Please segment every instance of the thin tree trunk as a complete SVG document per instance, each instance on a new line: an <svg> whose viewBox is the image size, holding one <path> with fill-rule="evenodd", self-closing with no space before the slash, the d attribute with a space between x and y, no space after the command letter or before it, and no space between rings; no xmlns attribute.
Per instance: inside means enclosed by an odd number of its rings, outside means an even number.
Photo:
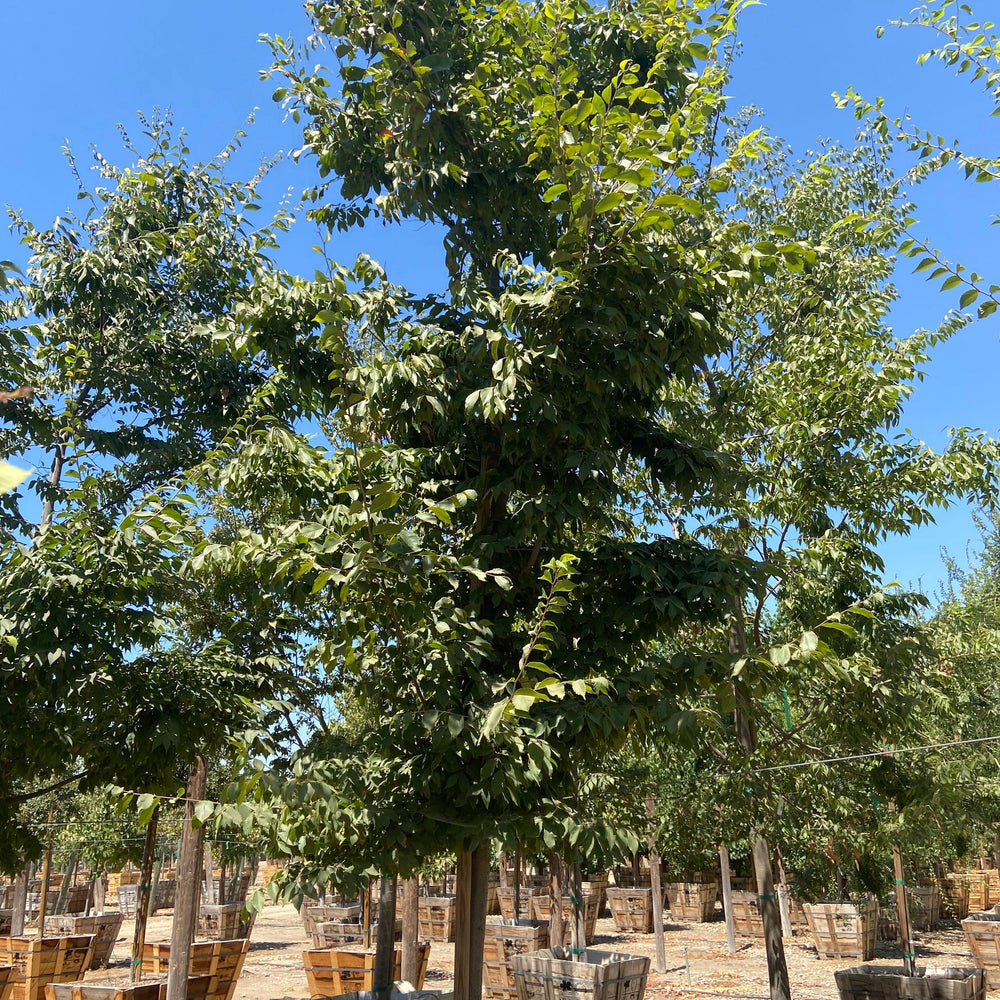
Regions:
<svg viewBox="0 0 1000 1000"><path fill-rule="evenodd" d="M141 963L152 894L152 872L159 811L158 804L154 810L147 827L141 866L140 879L137 892L136 914L131 958L130 981L135 984L141 981Z"/></svg>
<svg viewBox="0 0 1000 1000"><path fill-rule="evenodd" d="M515 851L513 892L514 908L514 915L515 923L520 917L521 910L520 905L521 873L521 852L519 846Z"/></svg>
<svg viewBox="0 0 1000 1000"><path fill-rule="evenodd" d="M65 913L69 898L71 883L79 855L79 848L74 848L70 853L69 858L63 876L58 895L54 912L60 914Z"/></svg>
<svg viewBox="0 0 1000 1000"><path fill-rule="evenodd" d="M187 997L191 946L195 933L199 895L204 827L193 828L195 802L204 797L206 784L206 759L199 755L189 768L181 842L177 873L176 901L172 930L166 996L166 1000L183 1000Z"/></svg>
<svg viewBox="0 0 1000 1000"><path fill-rule="evenodd" d="M40 891L38 925L39 938L44 936L44 927L47 905L53 846L52 825L54 813L54 807L50 806L48 815L49 833L46 852L43 864Z"/></svg>
<svg viewBox="0 0 1000 1000"><path fill-rule="evenodd" d="M213 874L214 866L211 845L206 842L203 847L205 890L204 899L206 904L213 905L217 904L216 887L215 880Z"/></svg>
<svg viewBox="0 0 1000 1000"><path fill-rule="evenodd" d="M371 881L369 880L361 894L361 902L362 910L361 914L362 932L362 944L365 949L371 949L371 929L372 925L371 898Z"/></svg>
<svg viewBox="0 0 1000 1000"><path fill-rule="evenodd" d="M471 983L470 954L471 932L472 854L467 851L459 851L456 870L456 910L454 956L454 1000L473 1000L470 993Z"/></svg>
<svg viewBox="0 0 1000 1000"><path fill-rule="evenodd" d="M419 935L419 888L417 878L402 881L402 930L400 979L416 987L418 968L417 944Z"/></svg>
<svg viewBox="0 0 1000 1000"><path fill-rule="evenodd" d="M787 876L783 861L783 857L780 848L775 847L775 854L779 879L777 891L782 928L782 932L785 937L792 937L794 933L791 922L790 911L789 890Z"/></svg>
<svg viewBox="0 0 1000 1000"><path fill-rule="evenodd" d="M571 930L572 949L576 953L582 953L586 948L586 931L585 912L582 896L582 879L580 863L575 860L571 867L571 886L570 893L572 900L574 917Z"/></svg>
<svg viewBox="0 0 1000 1000"><path fill-rule="evenodd" d="M382 875L379 882L379 916L373 977L373 989L376 994L390 992L393 980L395 950L394 945L397 884L396 876L388 876Z"/></svg>
<svg viewBox="0 0 1000 1000"><path fill-rule="evenodd" d="M893 846L893 861L895 877L898 918L899 938L903 948L903 968L905 976L915 976L915 952L910 924L904 875L901 853L898 846Z"/></svg>
<svg viewBox="0 0 1000 1000"><path fill-rule="evenodd" d="M147 909L147 919L154 915L156 908L156 899L162 866L162 860L156 860L154 864L153 873L151 883L151 889Z"/></svg>
<svg viewBox="0 0 1000 1000"><path fill-rule="evenodd" d="M648 844L652 895L653 924L656 952L656 971L660 974L665 974L666 968L663 911L663 899L661 881L661 864L655 837L655 796L649 792L646 797L646 810L649 823Z"/></svg>
<svg viewBox="0 0 1000 1000"><path fill-rule="evenodd" d="M759 836L753 844L753 855L758 893L759 906L764 929L764 937L767 959L771 1000L790 1000L790 985L783 946L781 920L774 887L769 848L766 840Z"/></svg>
<svg viewBox="0 0 1000 1000"><path fill-rule="evenodd" d="M27 890L31 867L29 862L16 877L13 897L12 936L20 936L24 935L27 903Z"/></svg>
<svg viewBox="0 0 1000 1000"><path fill-rule="evenodd" d="M549 887L550 912L549 929L549 946L554 948L564 945L564 925L562 909L563 893L563 868L561 856L558 852L552 852L549 856L550 882Z"/></svg>
<svg viewBox="0 0 1000 1000"><path fill-rule="evenodd" d="M721 883L728 950L731 954L736 952L735 926L732 905L731 873L728 850L724 844L719 846Z"/></svg>
<svg viewBox="0 0 1000 1000"><path fill-rule="evenodd" d="M507 870L507 856L505 852L501 852L498 859L499 867L499 886L503 888L507 888L509 884Z"/></svg>
<svg viewBox="0 0 1000 1000"><path fill-rule="evenodd" d="M470 901L469 916L469 1000L481 1000L483 991L483 966L490 866L490 846L488 841L475 848L471 855Z"/></svg>

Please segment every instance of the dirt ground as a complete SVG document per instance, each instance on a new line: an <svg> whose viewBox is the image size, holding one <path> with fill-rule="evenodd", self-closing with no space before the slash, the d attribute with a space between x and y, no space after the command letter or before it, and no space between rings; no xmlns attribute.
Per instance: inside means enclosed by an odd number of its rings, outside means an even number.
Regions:
<svg viewBox="0 0 1000 1000"><path fill-rule="evenodd" d="M736 954L728 954L723 921L704 924L665 924L666 974L651 972L646 994L651 1000L684 999L710 996L768 998L766 956L760 941L738 937ZM302 951L309 946L298 912L292 906L268 907L259 915L251 937L251 946L233 1000L308 1000L309 994L302 963ZM803 927L793 939L785 940L793 1000L836 1000L837 994L833 973L851 961L819 959L807 931ZM969 965L964 937L956 922L944 922L936 932L917 934L918 965ZM598 920L596 938L592 945L595 949L655 956L654 935L616 934L611 918ZM89 972L87 982L121 982L127 978L134 921L124 921L107 972ZM433 943L424 988L446 990L452 986L453 963L452 944ZM147 941L169 941L171 910L152 917L147 934ZM901 967L902 949L897 943L879 942L875 961Z"/></svg>

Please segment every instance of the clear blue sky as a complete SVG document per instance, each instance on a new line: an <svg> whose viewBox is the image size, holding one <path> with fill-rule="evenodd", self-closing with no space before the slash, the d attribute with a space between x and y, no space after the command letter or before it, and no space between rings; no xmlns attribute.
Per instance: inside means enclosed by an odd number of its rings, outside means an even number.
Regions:
<svg viewBox="0 0 1000 1000"><path fill-rule="evenodd" d="M253 109L260 108L236 170L249 175L261 157L300 145L296 131L269 98L275 84L259 81L258 71L269 64L268 49L257 40L262 32L304 37L308 28L301 4L272 0L174 0L169 4L119 4L55 0L47 4L7 3L0 14L0 87L4 96L3 141L0 145L0 201L20 208L41 226L73 204L75 189L59 150L67 139L84 166L91 142L118 160L117 121L138 132L134 112L169 106L177 124L187 128L193 153L206 158L220 149ZM918 31L892 31L877 41L875 26L907 13L912 0L771 0L746 12L741 32L743 49L732 90L736 100L763 108L768 128L802 152L826 136L850 141L856 127L852 115L835 110L830 93L852 84L867 96L884 95L891 113L908 111L928 128L946 136L959 135L982 152L996 151L1000 119L988 119L986 99L938 65L917 68L914 57L930 40ZM948 427L966 425L997 432L997 376L1000 371L1000 318L995 316L939 348L907 411L906 423L919 438L940 446ZM916 192L922 225L929 238L948 254L1000 283L999 229L989 227L1000 200L996 186L965 184L957 178L945 178ZM349 261L361 248L384 263L394 279L418 289L440 284L441 270L438 240L432 229L413 226L404 236L376 227L365 229L363 242L333 244L332 256ZM884 546L889 576L934 587L941 574L940 546L961 557L974 533L967 511L942 513L938 525ZM898 278L904 297L891 318L898 334L935 325L952 301L917 278L907 276L905 267ZM290 238L279 259L286 268L310 273L313 233L303 226ZM285 165L274 170L267 193L276 199L287 187L297 191L311 182L309 171ZM19 249L6 232L0 233L0 257L20 258Z"/></svg>

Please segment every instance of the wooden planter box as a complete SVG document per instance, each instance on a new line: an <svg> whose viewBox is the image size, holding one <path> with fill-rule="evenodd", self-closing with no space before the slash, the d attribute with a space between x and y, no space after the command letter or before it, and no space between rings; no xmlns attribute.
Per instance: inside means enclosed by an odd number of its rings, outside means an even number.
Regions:
<svg viewBox="0 0 1000 1000"><path fill-rule="evenodd" d="M361 908L360 904L344 906L307 902L302 904L300 912L306 934L311 935L317 932L318 924L322 922L360 923Z"/></svg>
<svg viewBox="0 0 1000 1000"><path fill-rule="evenodd" d="M514 1000L516 992L510 961L513 955L534 952L547 948L549 944L549 923L526 921L515 925L497 924L487 924L484 943L483 983L484 995L488 1000Z"/></svg>
<svg viewBox="0 0 1000 1000"><path fill-rule="evenodd" d="M672 918L696 922L707 922L714 916L718 887L715 882L706 883L692 882L667 883L666 892Z"/></svg>
<svg viewBox="0 0 1000 1000"><path fill-rule="evenodd" d="M946 874L941 884L943 906L948 914L953 918L960 921L965 919L970 911L970 889L968 881L960 875L954 874Z"/></svg>
<svg viewBox="0 0 1000 1000"><path fill-rule="evenodd" d="M204 980L204 995L211 1000L231 1000L247 953L249 942L248 937L230 940L193 942L190 947L189 968L189 988L201 988L200 983ZM170 942L146 942L143 949L141 969L143 973L166 974L169 966Z"/></svg>
<svg viewBox="0 0 1000 1000"><path fill-rule="evenodd" d="M356 922L336 921L324 921L315 924L315 929L311 934L312 948L316 950L342 947L346 945L359 945L363 943L363 930L360 924Z"/></svg>
<svg viewBox="0 0 1000 1000"><path fill-rule="evenodd" d="M587 873L581 883L581 888L584 894L595 894L599 896L598 907L598 912L599 916L604 913L607 901L607 890L609 886L609 876L607 871L603 873Z"/></svg>
<svg viewBox="0 0 1000 1000"><path fill-rule="evenodd" d="M93 970L105 968L108 964L124 918L122 913L107 913L79 916L58 915L46 918L45 926L46 932L59 935L74 936L89 934L93 936L92 949L89 969Z"/></svg>
<svg viewBox="0 0 1000 1000"><path fill-rule="evenodd" d="M763 937L764 933L763 922L760 912L758 895L756 891L741 890L732 890L731 896L734 926L737 933L745 936L756 937Z"/></svg>
<svg viewBox="0 0 1000 1000"><path fill-rule="evenodd" d="M450 942L455 941L455 926L456 896L445 896L431 897L419 897L418 903L419 923L419 937L431 941Z"/></svg>
<svg viewBox="0 0 1000 1000"><path fill-rule="evenodd" d="M198 934L202 937L214 940L229 940L249 937L257 913L253 912L244 920L244 904L240 902L214 905L202 904L198 914Z"/></svg>
<svg viewBox="0 0 1000 1000"><path fill-rule="evenodd" d="M537 896L547 895L547 890L540 887L521 886L519 892L519 913L514 914L514 890L512 886L505 887L497 887L497 898L501 915L504 920L513 922L515 918L528 920L532 918L531 899Z"/></svg>
<svg viewBox="0 0 1000 1000"><path fill-rule="evenodd" d="M940 919L940 906L941 902L940 889L936 884L929 886L906 886L906 893L911 924L915 929L925 931L933 930Z"/></svg>
<svg viewBox="0 0 1000 1000"><path fill-rule="evenodd" d="M988 912L984 913L972 913L962 921L961 925L974 966L985 971L987 984L990 989L1000 989L1000 913Z"/></svg>
<svg viewBox="0 0 1000 1000"><path fill-rule="evenodd" d="M963 873L958 873L960 878L969 885L969 900L968 904L970 912L980 912L989 909L999 898L990 871L977 870Z"/></svg>
<svg viewBox="0 0 1000 1000"><path fill-rule="evenodd" d="M176 880L172 878L168 879L161 878L156 884L155 891L155 899L154 910L159 909L170 909L174 908L176 899Z"/></svg>
<svg viewBox="0 0 1000 1000"><path fill-rule="evenodd" d="M311 998L337 997L353 991L372 990L375 958L375 949L324 949L303 951L303 963ZM416 989L422 989L430 948L430 943L422 942L417 945L418 967ZM400 979L401 951L397 947L394 951L393 981Z"/></svg>
<svg viewBox="0 0 1000 1000"><path fill-rule="evenodd" d="M130 985L100 985L80 982L81 983L47 984L45 991L46 1000L160 1000L161 993L165 994L165 984L153 982Z"/></svg>
<svg viewBox="0 0 1000 1000"><path fill-rule="evenodd" d="M8 908L6 909L0 909L0 936L10 936L12 928L13 914L13 909Z"/></svg>
<svg viewBox="0 0 1000 1000"><path fill-rule="evenodd" d="M874 955L878 916L877 900L871 899L856 903L834 902L807 903L803 905L810 930L820 957L831 958L856 958L863 962L871 960Z"/></svg>
<svg viewBox="0 0 1000 1000"><path fill-rule="evenodd" d="M119 910L124 917L134 917L136 914L138 898L138 883L120 885L117 889L117 897Z"/></svg>
<svg viewBox="0 0 1000 1000"><path fill-rule="evenodd" d="M12 965L4 965L0 967L0 1000L11 1000L14 988L16 976L16 968Z"/></svg>
<svg viewBox="0 0 1000 1000"><path fill-rule="evenodd" d="M93 938L89 935L76 936L37 938L13 937L0 937L0 964L14 966L15 970L12 1000L42 1000L46 983L71 983L80 980L89 966Z"/></svg>
<svg viewBox="0 0 1000 1000"><path fill-rule="evenodd" d="M840 1000L983 1000L985 993L985 981L981 970L969 968L931 969L918 968L916 976L903 976L898 967L888 966L864 965L835 972Z"/></svg>
<svg viewBox="0 0 1000 1000"><path fill-rule="evenodd" d="M517 1000L643 1000L650 963L650 958L587 949L580 955L574 956L570 948L561 947L513 956L510 961L516 988Z"/></svg>
<svg viewBox="0 0 1000 1000"><path fill-rule="evenodd" d="M583 899L585 934L584 946L592 941L595 934L598 908L599 896L590 896L585 895ZM532 916L535 921L549 921L551 900L548 893L531 898ZM564 926L569 928L575 918L574 909L571 897L563 896L561 908Z"/></svg>
<svg viewBox="0 0 1000 1000"><path fill-rule="evenodd" d="M607 891L608 902L617 931L627 933L651 933L653 924L652 889L611 887Z"/></svg>

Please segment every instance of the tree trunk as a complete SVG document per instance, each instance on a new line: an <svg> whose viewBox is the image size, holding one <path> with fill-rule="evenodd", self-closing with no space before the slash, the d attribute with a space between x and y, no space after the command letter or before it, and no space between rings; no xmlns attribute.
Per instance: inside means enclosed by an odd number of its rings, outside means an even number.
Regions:
<svg viewBox="0 0 1000 1000"><path fill-rule="evenodd" d="M761 836L754 841L753 856L757 883L759 906L763 924L767 959L771 1000L790 1000L790 985L783 946L780 915L774 888L769 848L766 840Z"/></svg>
<svg viewBox="0 0 1000 1000"><path fill-rule="evenodd" d="M393 983L394 961L394 949L397 882L396 876L389 877L382 875L379 882L379 913L375 960L373 978L373 990L376 994L389 992Z"/></svg>
<svg viewBox="0 0 1000 1000"><path fill-rule="evenodd" d="M195 935L199 897L204 827L193 828L195 802L204 797L206 784L206 759L199 754L189 768L181 842L181 847L177 870L176 902L172 927L166 996L166 1000L183 1000L187 998L191 943Z"/></svg>
<svg viewBox="0 0 1000 1000"><path fill-rule="evenodd" d="M470 956L471 932L472 857L469 851L459 851L456 870L456 900L454 958L454 1000L472 1000L470 991L471 983Z"/></svg>
<svg viewBox="0 0 1000 1000"><path fill-rule="evenodd" d="M471 857L471 885L469 919L469 947L470 951L469 1000L481 1000L483 989L483 969L485 933L487 917L490 864L490 844L488 840L473 851Z"/></svg>
<svg viewBox="0 0 1000 1000"><path fill-rule="evenodd" d="M46 852L44 859L41 880L38 922L38 929L39 937L44 937L44 925L47 907L49 883L51 872L51 864L53 847L52 824L54 812L54 807L50 806L48 815L49 833Z"/></svg>
<svg viewBox="0 0 1000 1000"><path fill-rule="evenodd" d="M24 933L27 902L27 890L31 867L29 862L16 877L13 897L12 936L22 936Z"/></svg>
<svg viewBox="0 0 1000 1000"><path fill-rule="evenodd" d="M792 937L794 933L791 922L790 913L789 891L786 874L780 849L776 847L775 852L778 868L779 880L777 891L782 928L782 932L785 937Z"/></svg>
<svg viewBox="0 0 1000 1000"><path fill-rule="evenodd" d="M513 893L514 909L514 918L516 922L519 919L521 910L520 905L521 874L521 852L519 846L515 852Z"/></svg>
<svg viewBox="0 0 1000 1000"><path fill-rule="evenodd" d="M418 968L417 943L419 936L419 886L416 877L402 881L402 930L401 953L401 980L416 987Z"/></svg>
<svg viewBox="0 0 1000 1000"><path fill-rule="evenodd" d="M147 909L147 919L153 916L156 908L156 899L162 866L162 860L156 860L154 865L151 883L151 887Z"/></svg>
<svg viewBox="0 0 1000 1000"><path fill-rule="evenodd" d="M147 924L152 897L152 871L159 811L159 806L156 806L147 827L141 866L140 880L137 892L136 914L131 959L130 982L137 983L141 980L141 964Z"/></svg>
<svg viewBox="0 0 1000 1000"><path fill-rule="evenodd" d="M79 849L74 848L71 852L64 872L58 895L54 912L60 914L65 913L69 898L71 884L79 855Z"/></svg>
<svg viewBox="0 0 1000 1000"><path fill-rule="evenodd" d="M580 862L576 859L571 866L571 886L570 893L572 900L574 917L571 929L571 940L574 953L582 953L586 948L586 921L582 895L582 878Z"/></svg>
<svg viewBox="0 0 1000 1000"><path fill-rule="evenodd" d="M369 880L366 885L361 894L361 909L362 941L363 947L367 949L371 948L371 927L372 923L371 902L371 881Z"/></svg>
<svg viewBox="0 0 1000 1000"><path fill-rule="evenodd" d="M564 924L562 910L563 887L562 862L560 854L556 852L552 852L549 857L550 879L549 894L550 898L549 947L558 947L564 945Z"/></svg>
<svg viewBox="0 0 1000 1000"><path fill-rule="evenodd" d="M736 952L735 926L732 905L731 873L728 850L725 845L720 845L719 850L722 897L728 949L731 954Z"/></svg>
<svg viewBox="0 0 1000 1000"><path fill-rule="evenodd" d="M909 918L903 866L899 846L893 846L893 860L896 888L896 897L898 917L899 938L903 948L903 968L905 976L915 976L915 952Z"/></svg>
<svg viewBox="0 0 1000 1000"><path fill-rule="evenodd" d="M649 823L648 844L652 895L653 924L656 952L656 971L661 975L666 972L665 948L663 918L663 899L661 881L661 865L655 837L655 799L652 793L646 795L646 810Z"/></svg>
<svg viewBox="0 0 1000 1000"><path fill-rule="evenodd" d="M505 852L501 852L498 859L499 869L499 886L503 888L507 888L509 884L508 882L507 867L507 856Z"/></svg>
<svg viewBox="0 0 1000 1000"><path fill-rule="evenodd" d="M213 874L214 866L211 845L204 842L203 849L205 889L204 900L207 905L215 905L218 901L216 893L216 884Z"/></svg>

